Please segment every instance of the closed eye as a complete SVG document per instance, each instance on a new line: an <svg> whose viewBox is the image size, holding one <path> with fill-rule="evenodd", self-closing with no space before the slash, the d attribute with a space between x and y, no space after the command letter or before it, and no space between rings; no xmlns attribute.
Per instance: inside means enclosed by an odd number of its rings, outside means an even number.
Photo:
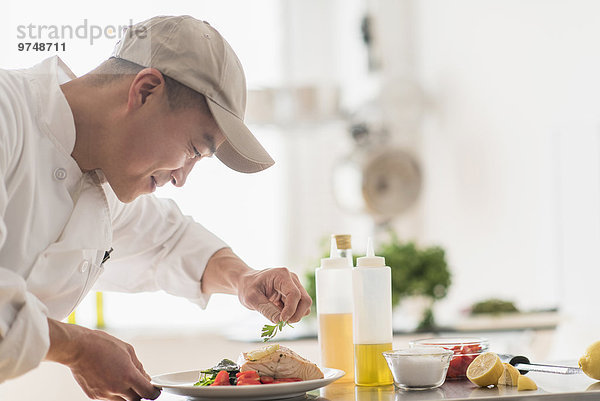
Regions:
<svg viewBox="0 0 600 401"><path fill-rule="evenodd" d="M202 156L195 146L192 145L192 146L194 153L195 157L200 158L202 158Z"/></svg>

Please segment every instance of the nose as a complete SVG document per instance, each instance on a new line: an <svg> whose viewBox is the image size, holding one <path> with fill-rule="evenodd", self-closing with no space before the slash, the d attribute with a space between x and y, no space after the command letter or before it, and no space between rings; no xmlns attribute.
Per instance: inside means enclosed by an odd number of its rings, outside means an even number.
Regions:
<svg viewBox="0 0 600 401"><path fill-rule="evenodd" d="M181 168L171 171L171 181L174 186L178 187L182 187L185 183L190 172L198 159L197 157L192 159L188 159Z"/></svg>

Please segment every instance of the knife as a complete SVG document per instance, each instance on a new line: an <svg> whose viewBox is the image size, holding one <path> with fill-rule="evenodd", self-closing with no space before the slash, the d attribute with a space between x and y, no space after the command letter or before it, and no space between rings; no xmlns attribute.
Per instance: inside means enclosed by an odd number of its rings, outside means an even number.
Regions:
<svg viewBox="0 0 600 401"><path fill-rule="evenodd" d="M508 363L518 369L522 375L531 371L549 373L569 375L578 374L582 373L581 369L577 367L554 365L531 363L527 357L519 355L517 356L505 354L497 354L503 362Z"/></svg>

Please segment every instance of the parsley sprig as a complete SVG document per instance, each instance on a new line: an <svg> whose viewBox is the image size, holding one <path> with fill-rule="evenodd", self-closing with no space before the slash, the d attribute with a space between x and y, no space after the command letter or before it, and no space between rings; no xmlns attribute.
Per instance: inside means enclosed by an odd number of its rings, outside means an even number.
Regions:
<svg viewBox="0 0 600 401"><path fill-rule="evenodd" d="M261 334L261 338L263 338L263 342L265 342L273 338L274 338L278 331L282 331L284 326L288 326L293 328L293 326L286 321L280 321L274 325L270 325L266 324L262 327Z"/></svg>

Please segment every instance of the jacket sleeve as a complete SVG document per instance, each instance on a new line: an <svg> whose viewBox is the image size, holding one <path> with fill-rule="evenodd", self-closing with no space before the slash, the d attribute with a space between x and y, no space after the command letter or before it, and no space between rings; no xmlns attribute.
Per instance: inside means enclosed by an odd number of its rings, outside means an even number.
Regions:
<svg viewBox="0 0 600 401"><path fill-rule="evenodd" d="M47 309L40 300L28 291L25 280L8 266L0 265L0 382L23 374L39 365L47 353L49 346L49 332L47 318ZM6 176L10 163L11 154L15 154L15 140L17 129L17 125L11 105L5 96L0 96L0 250L5 246L8 234L5 222L5 216L8 200Z"/></svg>
<svg viewBox="0 0 600 401"><path fill-rule="evenodd" d="M111 210L113 229L113 252L110 259L104 266L104 271L96 285L96 289L126 292L134 292L163 290L170 294L187 298L205 308L209 298L201 292L201 283L203 272L210 257L218 250L227 246L224 242L188 216L184 216L172 200L160 199L152 195L142 195L131 203L124 204L119 201L106 183L105 189Z"/></svg>

